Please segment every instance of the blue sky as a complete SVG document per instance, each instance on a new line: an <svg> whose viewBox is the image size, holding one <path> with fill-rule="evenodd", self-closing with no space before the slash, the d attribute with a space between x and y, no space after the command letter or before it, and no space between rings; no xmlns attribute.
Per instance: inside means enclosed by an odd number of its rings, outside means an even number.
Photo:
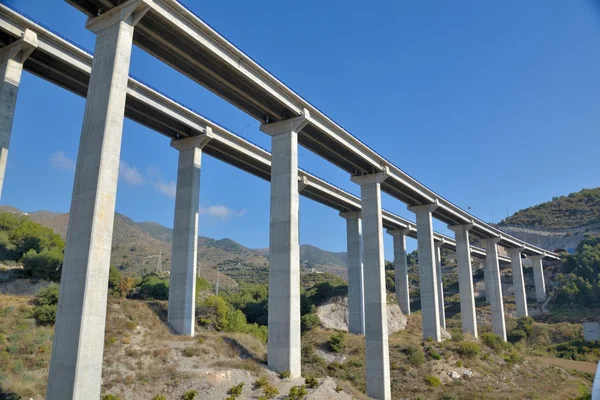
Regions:
<svg viewBox="0 0 600 400"><path fill-rule="evenodd" d="M199 2L183 1L188 7L280 79L385 157L444 197L485 220L495 222L516 210L586 187L599 187L600 106L600 11L592 1L545 0L486 2L476 0L401 2L316 1L284 2L275 0ZM2 202L26 210L68 211L85 99L50 84L31 74L24 73L19 93ZM249 247L268 247L269 183L205 155L202 166L200 234L216 238L229 237ZM122 149L122 167L116 209L137 221L154 221L172 227L177 157L167 138L126 119ZM134 47L130 73L262 146L270 149L270 138L258 130L259 123L166 65ZM12 5L88 49L93 49L95 36L84 29L85 16L62 0L7 0ZM306 199L300 199L300 241L334 251L345 251L345 221L330 209ZM301 148L299 166L351 192L360 193L347 174L308 151ZM414 220L404 204L383 194L383 207ZM392 259L392 237L385 235L385 258ZM436 229L448 233L443 224L435 223Z"/></svg>

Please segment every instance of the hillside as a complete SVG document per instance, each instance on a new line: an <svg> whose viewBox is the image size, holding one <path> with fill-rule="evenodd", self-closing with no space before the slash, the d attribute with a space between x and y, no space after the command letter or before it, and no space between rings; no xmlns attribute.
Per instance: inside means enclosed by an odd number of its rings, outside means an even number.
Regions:
<svg viewBox="0 0 600 400"><path fill-rule="evenodd" d="M550 201L521 210L500 222L498 226L523 226L529 228L533 228L547 230L566 230L575 229L583 227L597 227L600 223L600 188L584 189L578 192L563 196L555 197Z"/></svg>
<svg viewBox="0 0 600 400"><path fill-rule="evenodd" d="M172 229L153 222L137 222L119 213L115 213L115 222L113 234L113 245L111 257L111 263L127 274L138 274L145 270L153 271L157 269L160 254L160 268L165 271L170 270L170 259L172 236ZM228 238L216 239L198 236L198 259L202 275L212 282L216 281L217 265L225 275L220 277L220 284L227 286L235 285L238 280L266 282L268 267L268 249L250 249ZM300 249L302 266L336 274L342 277L347 277L345 254L326 251L310 245L302 245ZM57 213L46 211L29 212L29 218L42 225L50 228L65 239L68 223L68 213ZM0 206L0 211L21 212L16 207Z"/></svg>

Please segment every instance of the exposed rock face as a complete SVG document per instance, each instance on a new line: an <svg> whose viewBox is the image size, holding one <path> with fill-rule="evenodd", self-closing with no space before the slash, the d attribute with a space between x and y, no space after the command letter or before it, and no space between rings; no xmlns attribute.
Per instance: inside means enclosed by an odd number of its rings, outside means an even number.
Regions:
<svg viewBox="0 0 600 400"><path fill-rule="evenodd" d="M347 297L336 297L331 300L317 309L317 314L319 317L323 326L328 329L332 329L342 331L348 331L348 312ZM391 334L405 329L407 322L406 318L401 311L399 306L396 304L387 304L388 318L388 328L389 334Z"/></svg>

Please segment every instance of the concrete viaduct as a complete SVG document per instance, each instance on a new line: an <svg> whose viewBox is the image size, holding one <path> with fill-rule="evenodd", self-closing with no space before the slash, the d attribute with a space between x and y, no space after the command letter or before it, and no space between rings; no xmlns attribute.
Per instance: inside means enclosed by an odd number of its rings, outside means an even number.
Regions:
<svg viewBox="0 0 600 400"><path fill-rule="evenodd" d="M405 238L412 237L418 241L424 338L441 341L441 329L445 327L440 247L456 250L458 264L462 330L477 338L471 257L483 258L486 293L492 309L493 332L507 340L500 277L500 263L511 264L518 316L528 315L521 260L525 255L533 261L537 301L545 301L542 259L557 260L559 256L502 233L450 203L377 154L292 91L175 0L67 0L90 17L86 27L97 34L95 57L5 5L0 4L0 50L3 79L0 91L0 190L2 185L20 77L23 69L87 98L76 171L47 393L47 399L78 399L99 398L100 391L108 275L123 120L125 116L173 139L172 146L179 151L168 321L179 334L194 335L199 190L202 153L206 153L271 182L268 364L271 368L300 376L300 334L298 216L299 194L338 210L347 223L350 331L365 335L366 351L367 395L379 399L391 399L387 334L387 321L382 229L393 235L396 294L403 313L410 313ZM134 43L262 122L261 130L272 137L272 154L251 143L128 75L131 48ZM297 149L299 143L345 170L361 188L360 199L298 168ZM381 209L380 190L407 204L416 215L416 224ZM455 234L454 239L432 231L432 217L444 221ZM469 234L480 238L485 249L470 246ZM507 249L510 258L498 254L498 244Z"/></svg>

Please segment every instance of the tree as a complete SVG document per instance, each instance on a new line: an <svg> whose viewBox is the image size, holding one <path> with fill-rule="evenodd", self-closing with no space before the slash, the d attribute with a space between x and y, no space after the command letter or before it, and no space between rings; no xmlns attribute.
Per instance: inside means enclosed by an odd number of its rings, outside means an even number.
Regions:
<svg viewBox="0 0 600 400"><path fill-rule="evenodd" d="M43 249L39 254L37 250L32 248L25 253L21 259L24 269L29 276L35 279L41 279L57 281L60 280L61 269L63 257L62 251L56 248L50 249Z"/></svg>

